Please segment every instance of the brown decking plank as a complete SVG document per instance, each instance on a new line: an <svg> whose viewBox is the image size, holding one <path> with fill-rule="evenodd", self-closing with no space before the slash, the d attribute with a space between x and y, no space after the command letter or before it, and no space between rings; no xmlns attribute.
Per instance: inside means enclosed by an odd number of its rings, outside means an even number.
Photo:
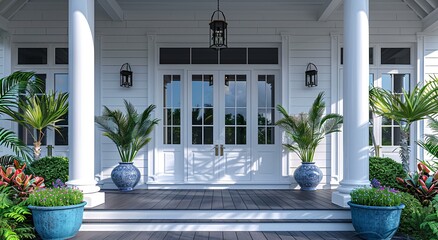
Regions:
<svg viewBox="0 0 438 240"><path fill-rule="evenodd" d="M187 231L189 232L183 232L180 237L179 239L182 240L193 240L196 232L192 231Z"/></svg>
<svg viewBox="0 0 438 240"><path fill-rule="evenodd" d="M236 234L236 232L231 232L225 231L227 232L223 232L224 239L229 240L238 240L238 238Z"/></svg>
<svg viewBox="0 0 438 240"><path fill-rule="evenodd" d="M220 210L224 209L224 205L222 195L222 190L213 190L213 196L212 209L216 210Z"/></svg>
<svg viewBox="0 0 438 240"><path fill-rule="evenodd" d="M121 238L124 234L124 232L113 232L112 234L104 238L104 240L108 240L121 239Z"/></svg>
<svg viewBox="0 0 438 240"><path fill-rule="evenodd" d="M192 199L187 209L195 210L199 210L202 200L204 194L204 190L196 190L195 194Z"/></svg>
<svg viewBox="0 0 438 240"><path fill-rule="evenodd" d="M250 232L250 235L253 240L266 240L270 238L266 238L264 234L261 232Z"/></svg>
<svg viewBox="0 0 438 240"><path fill-rule="evenodd" d="M75 235L76 236L70 239L73 240L90 240L99 239L103 239L113 233L114 232L79 232Z"/></svg>
<svg viewBox="0 0 438 240"><path fill-rule="evenodd" d="M128 232L124 232L126 233L122 235L119 239L120 240L131 240L138 236L141 233L136 231L135 232L129 231Z"/></svg>
<svg viewBox="0 0 438 240"><path fill-rule="evenodd" d="M213 195L213 191L211 190L206 190L208 191L204 191L204 194L200 205L200 209L205 210L210 210L212 209Z"/></svg>
<svg viewBox="0 0 438 240"><path fill-rule="evenodd" d="M206 239L208 240L209 238L209 232L205 231L197 231L195 235L194 240L206 240Z"/></svg>
<svg viewBox="0 0 438 240"><path fill-rule="evenodd" d="M279 204L280 207L281 205L281 209L286 210L291 210L296 209L296 206L295 206L286 200L283 196L279 195L276 191L272 190L265 190L265 191L267 195L271 196L271 199Z"/></svg>
<svg viewBox="0 0 438 240"><path fill-rule="evenodd" d="M308 198L308 196L305 191L290 192L290 193L287 192L282 190L278 190L280 191L276 191L281 195L279 196L284 197L285 201L291 204L294 208L303 209L319 209L319 206L312 201L312 200Z"/></svg>

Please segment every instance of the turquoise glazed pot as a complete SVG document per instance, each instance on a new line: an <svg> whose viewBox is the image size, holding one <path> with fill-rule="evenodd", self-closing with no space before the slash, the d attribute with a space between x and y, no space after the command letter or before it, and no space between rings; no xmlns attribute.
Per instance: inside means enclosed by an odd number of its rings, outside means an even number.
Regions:
<svg viewBox="0 0 438 240"><path fill-rule="evenodd" d="M396 232L399 226L402 209L406 206L403 204L396 206L392 207L378 206L370 206L360 205L349 202L348 201L348 205L350 205L352 218L352 222L355 229L361 238L371 240L390 240Z"/></svg>
<svg viewBox="0 0 438 240"><path fill-rule="evenodd" d="M76 205L53 207L27 206L32 210L33 221L35 228L40 237L44 240L66 239L74 237L79 230L82 223L84 207L86 205L86 201Z"/></svg>
<svg viewBox="0 0 438 240"><path fill-rule="evenodd" d="M111 176L112 180L119 190L124 191L132 191L139 181L141 176L139 170L134 166L132 162L119 162L119 165L114 168L111 173Z"/></svg>
<svg viewBox="0 0 438 240"><path fill-rule="evenodd" d="M322 171L316 166L314 162L302 162L302 166L301 164L295 171L294 174L294 178L301 188L301 190L308 191L314 191L320 182L321 182L323 175Z"/></svg>

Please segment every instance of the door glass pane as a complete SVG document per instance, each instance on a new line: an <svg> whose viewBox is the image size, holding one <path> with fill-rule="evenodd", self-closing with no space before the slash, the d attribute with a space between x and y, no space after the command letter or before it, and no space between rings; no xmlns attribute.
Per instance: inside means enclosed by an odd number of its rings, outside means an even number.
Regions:
<svg viewBox="0 0 438 240"><path fill-rule="evenodd" d="M274 134L275 112L275 75L258 75L257 79L258 79L258 116L258 144L275 144L274 138L275 138Z"/></svg>
<svg viewBox="0 0 438 240"><path fill-rule="evenodd" d="M227 144L246 144L247 106L247 75L233 75L225 75L225 109L225 125L226 129L225 142Z"/></svg>
<svg viewBox="0 0 438 240"><path fill-rule="evenodd" d="M180 138L181 139L180 133L181 125L181 79L180 75L163 75L163 107L164 105L163 114L163 123L164 127L163 138L163 144L181 144Z"/></svg>
<svg viewBox="0 0 438 240"><path fill-rule="evenodd" d="M204 75L196 74L192 76L192 144L213 144L213 140L214 138L213 134L214 114L213 110L214 104L213 100L214 80L213 75L209 74Z"/></svg>
<svg viewBox="0 0 438 240"><path fill-rule="evenodd" d="M18 64L33 64L38 65L43 64L47 64L47 48L18 48Z"/></svg>
<svg viewBox="0 0 438 240"><path fill-rule="evenodd" d="M68 64L68 48L55 48L55 64Z"/></svg>
<svg viewBox="0 0 438 240"><path fill-rule="evenodd" d="M381 51L381 64L410 64L410 48L382 48Z"/></svg>

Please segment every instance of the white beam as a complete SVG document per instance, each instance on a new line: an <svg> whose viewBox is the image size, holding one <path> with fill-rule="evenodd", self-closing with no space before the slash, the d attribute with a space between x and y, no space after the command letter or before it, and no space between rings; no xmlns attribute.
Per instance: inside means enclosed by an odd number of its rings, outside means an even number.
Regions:
<svg viewBox="0 0 438 240"><path fill-rule="evenodd" d="M423 19L428 14L413 0L403 0L414 12L419 18Z"/></svg>
<svg viewBox="0 0 438 240"><path fill-rule="evenodd" d="M341 0L330 0L326 2L326 3L321 9L318 17L318 21L327 21L328 19L335 10L341 5L343 1Z"/></svg>
<svg viewBox="0 0 438 240"><path fill-rule="evenodd" d="M123 19L123 11L120 6L117 2L116 0L98 0L99 3L112 20L117 21L122 21Z"/></svg>
<svg viewBox="0 0 438 240"><path fill-rule="evenodd" d="M2 30L8 32L9 28L9 21L3 17L1 15L0 17L0 30Z"/></svg>
<svg viewBox="0 0 438 240"><path fill-rule="evenodd" d="M426 0L433 8L437 8L438 7L438 3L434 0Z"/></svg>
<svg viewBox="0 0 438 240"><path fill-rule="evenodd" d="M420 8L424 10L427 14L433 11L434 9L427 1L421 0L420 1L416 0L415 1Z"/></svg>
<svg viewBox="0 0 438 240"><path fill-rule="evenodd" d="M3 13L3 16L7 19L9 20L19 11L30 1L28 0L15 0L13 4L9 5L8 9Z"/></svg>
<svg viewBox="0 0 438 240"><path fill-rule="evenodd" d="M434 31L438 29L438 9L436 9L433 11L422 20L423 28L423 32L430 32Z"/></svg>

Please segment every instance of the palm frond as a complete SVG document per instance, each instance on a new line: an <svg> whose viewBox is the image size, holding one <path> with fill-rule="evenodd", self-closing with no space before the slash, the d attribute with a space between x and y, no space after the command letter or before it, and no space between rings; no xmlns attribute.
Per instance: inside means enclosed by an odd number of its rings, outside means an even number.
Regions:
<svg viewBox="0 0 438 240"><path fill-rule="evenodd" d="M105 106L103 110L102 116L96 116L95 121L103 132L103 135L107 137L115 143L119 153L122 162L132 162L140 149L150 142L151 138L149 136L155 126L160 121L157 119L151 119L152 112L155 108L155 105L151 105L140 114L136 110L133 104L125 100L124 101L125 109L124 113L119 110L112 110Z"/></svg>
<svg viewBox="0 0 438 240"><path fill-rule="evenodd" d="M284 129L287 137L292 141L291 143L283 144L287 149L296 153L302 162L312 162L316 148L326 135L331 133L340 131L342 124L342 116L337 114L329 114L323 117L325 106L323 99L324 94L321 91L318 95L308 112L309 113L302 113L295 115L290 115L281 105L277 105L277 109L281 114L283 118L277 121L276 125Z"/></svg>
<svg viewBox="0 0 438 240"><path fill-rule="evenodd" d="M31 152L32 152L30 148L21 141L15 133L15 132L2 128L0 128L0 146L2 145L10 149L27 163L29 163L32 161Z"/></svg>

